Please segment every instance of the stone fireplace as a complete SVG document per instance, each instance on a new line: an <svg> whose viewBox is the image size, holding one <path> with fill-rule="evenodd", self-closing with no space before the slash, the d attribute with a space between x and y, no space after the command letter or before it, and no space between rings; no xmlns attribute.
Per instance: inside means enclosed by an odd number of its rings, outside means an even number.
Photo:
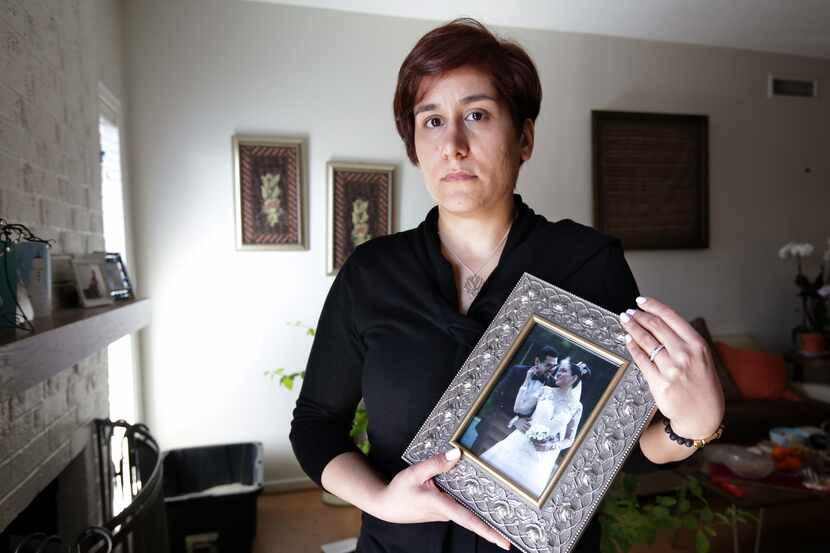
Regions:
<svg viewBox="0 0 830 553"><path fill-rule="evenodd" d="M104 249L98 120L98 85L101 75L94 49L98 34L97 4L90 0L30 1L0 1L0 103L0 215L11 222L27 225L39 237L53 240L52 253L83 254ZM5 328L0 335L0 534L54 480L61 516L61 525L71 528L99 517L96 457L90 447L94 418L108 416L106 342L91 344L76 333L53 330L63 325L76 328L79 323L60 317L34 323L37 333L28 337ZM45 331L53 338L42 339Z"/></svg>
<svg viewBox="0 0 830 553"><path fill-rule="evenodd" d="M108 417L108 396L106 352L97 353L21 392L2 399L0 406L0 534L33 531L56 532L70 544L84 527L101 522L100 483L93 419ZM24 512L31 504L43 522L41 528L32 527L32 514Z"/></svg>

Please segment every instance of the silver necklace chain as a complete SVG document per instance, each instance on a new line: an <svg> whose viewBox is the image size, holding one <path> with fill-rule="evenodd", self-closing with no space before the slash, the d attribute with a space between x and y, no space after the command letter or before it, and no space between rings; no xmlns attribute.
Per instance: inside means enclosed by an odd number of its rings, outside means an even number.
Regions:
<svg viewBox="0 0 830 553"><path fill-rule="evenodd" d="M465 279L463 287L465 292L470 296L474 298L479 292L484 283L484 279L479 274L490 262L499 250L500 251L506 240L512 227L512 221L504 236L500 241L494 250L480 267L477 271L472 270L458 255L454 253L444 241L443 246L460 262L462 266L473 274Z"/></svg>

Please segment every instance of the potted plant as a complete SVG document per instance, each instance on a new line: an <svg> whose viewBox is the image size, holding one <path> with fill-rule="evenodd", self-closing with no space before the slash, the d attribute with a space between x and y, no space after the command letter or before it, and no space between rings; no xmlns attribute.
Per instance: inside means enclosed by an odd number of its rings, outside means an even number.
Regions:
<svg viewBox="0 0 830 553"><path fill-rule="evenodd" d="M827 324L827 315L826 300L830 292L830 285L824 285L824 275L825 265L830 259L830 238L828 238L828 248L825 252L817 276L811 281L804 273L802 259L811 255L814 251L814 246L809 243L787 243L779 249L779 257L783 260L793 257L796 261L797 272L795 282L798 289L797 295L800 299L802 319L801 323L793 329L793 338L799 352L809 354L819 353L825 351L826 345L824 334Z"/></svg>
<svg viewBox="0 0 830 553"><path fill-rule="evenodd" d="M368 415L363 401L361 400L356 409L350 434L355 443L364 454L368 456L370 446L367 434ZM279 384L284 388L288 390L293 390L295 381L300 380L304 377L306 371L287 372L283 367L271 370L266 370L264 374L272 379L278 379ZM323 490L322 497L324 502L331 505L345 506L350 504ZM304 325L299 321L291 323L287 325L305 329L305 335L312 337L315 335L315 328Z"/></svg>
<svg viewBox="0 0 830 553"><path fill-rule="evenodd" d="M710 538L716 535L716 525L720 524L729 526L757 519L748 512L732 505L723 512L717 512L712 509L704 495L700 481L688 474L681 485L670 493L650 498L641 498L636 495L638 478L622 472L601 504L598 515L602 529L601 553L624 553L639 545L653 545L659 531L668 530L675 532L685 529L693 533L696 553L708 553L711 548Z"/></svg>

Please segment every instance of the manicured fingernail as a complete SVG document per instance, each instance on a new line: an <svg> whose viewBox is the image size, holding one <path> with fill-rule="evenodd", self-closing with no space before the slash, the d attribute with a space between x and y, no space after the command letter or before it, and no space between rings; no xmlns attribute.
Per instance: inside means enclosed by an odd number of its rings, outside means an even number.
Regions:
<svg viewBox="0 0 830 553"><path fill-rule="evenodd" d="M628 323L630 319L629 315L625 312L624 312L619 315L620 319L623 323Z"/></svg>
<svg viewBox="0 0 830 553"><path fill-rule="evenodd" d="M626 312L627 314L633 317L635 315L636 311L637 310L631 309L627 309Z"/></svg>
<svg viewBox="0 0 830 553"><path fill-rule="evenodd" d="M461 454L461 453L460 449L456 448L447 451L445 454L446 459L451 461L459 458Z"/></svg>
<svg viewBox="0 0 830 553"><path fill-rule="evenodd" d="M643 305L645 302L646 304L647 299L648 298L640 296L635 299L635 300L638 305Z"/></svg>
<svg viewBox="0 0 830 553"><path fill-rule="evenodd" d="M630 334L626 334L624 338L624 339L626 343L630 343L632 339L632 337Z"/></svg>

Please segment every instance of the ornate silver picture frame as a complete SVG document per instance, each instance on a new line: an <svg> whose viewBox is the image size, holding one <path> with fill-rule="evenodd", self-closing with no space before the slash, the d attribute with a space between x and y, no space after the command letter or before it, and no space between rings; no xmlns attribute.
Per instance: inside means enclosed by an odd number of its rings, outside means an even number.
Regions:
<svg viewBox="0 0 830 553"><path fill-rule="evenodd" d="M619 316L525 272L403 455L410 465L457 446L462 452L461 460L448 472L433 478L438 486L526 553L567 553L573 548L623 464L657 410L647 384L628 353Z"/></svg>

